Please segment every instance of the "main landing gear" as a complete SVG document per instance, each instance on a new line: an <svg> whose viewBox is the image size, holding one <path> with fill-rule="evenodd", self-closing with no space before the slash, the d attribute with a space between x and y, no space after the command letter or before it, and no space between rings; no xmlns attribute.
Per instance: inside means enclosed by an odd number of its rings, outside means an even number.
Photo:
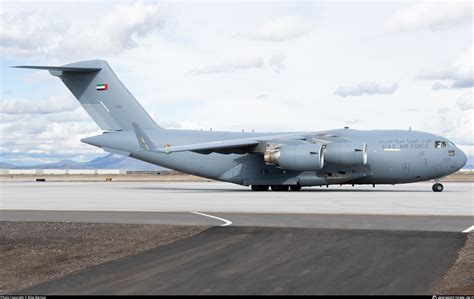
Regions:
<svg viewBox="0 0 474 299"><path fill-rule="evenodd" d="M432 190L435 192L439 192L443 191L444 188L442 184L440 183L435 183L434 185L433 183Z"/></svg>
<svg viewBox="0 0 474 299"><path fill-rule="evenodd" d="M291 192L292 191L300 191L302 187L299 185L290 185Z"/></svg>
<svg viewBox="0 0 474 299"><path fill-rule="evenodd" d="M253 191L267 191L269 188L269 186L267 185L252 185L251 188Z"/></svg>
<svg viewBox="0 0 474 299"><path fill-rule="evenodd" d="M289 188L289 186L287 185L271 185L271 190L274 191L287 191Z"/></svg>
<svg viewBox="0 0 474 299"><path fill-rule="evenodd" d="M286 191L289 189L291 189L291 191L299 191L301 190L301 186L299 185L270 185L272 186L266 185L252 185L251 188L254 191L267 191L269 188L270 187L272 191Z"/></svg>

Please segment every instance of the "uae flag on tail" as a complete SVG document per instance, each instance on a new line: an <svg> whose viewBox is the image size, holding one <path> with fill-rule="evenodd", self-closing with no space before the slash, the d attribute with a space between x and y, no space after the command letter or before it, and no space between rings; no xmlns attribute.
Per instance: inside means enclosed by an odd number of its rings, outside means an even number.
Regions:
<svg viewBox="0 0 474 299"><path fill-rule="evenodd" d="M101 91L109 90L108 89L108 84L106 83L104 84L97 84L96 86L96 90Z"/></svg>

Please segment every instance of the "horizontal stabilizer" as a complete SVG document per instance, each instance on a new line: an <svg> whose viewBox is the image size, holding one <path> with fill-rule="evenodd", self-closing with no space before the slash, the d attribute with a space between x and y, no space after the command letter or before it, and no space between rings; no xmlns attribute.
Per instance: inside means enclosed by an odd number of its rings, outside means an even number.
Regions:
<svg viewBox="0 0 474 299"><path fill-rule="evenodd" d="M41 70L58 71L75 72L82 73L97 72L101 70L101 68L81 67L67 67L59 66L61 67L55 66L12 66L12 68L16 68L35 69Z"/></svg>

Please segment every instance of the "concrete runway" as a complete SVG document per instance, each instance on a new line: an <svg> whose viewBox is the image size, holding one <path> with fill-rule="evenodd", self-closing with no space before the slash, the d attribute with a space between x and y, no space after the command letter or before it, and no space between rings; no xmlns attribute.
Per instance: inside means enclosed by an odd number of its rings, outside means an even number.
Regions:
<svg viewBox="0 0 474 299"><path fill-rule="evenodd" d="M253 192L247 187L224 183L188 182L173 183L165 182L14 182L0 182L1 210L78 210L101 211L147 211L180 212L198 211L232 213L272 213L287 214L292 213L315 214L362 214L385 215L431 215L474 216L474 198L473 193L474 183L445 183L445 191L438 193L431 192L431 183L420 183L392 186L378 186L374 189L370 186L338 186L305 188L300 192Z"/></svg>
<svg viewBox="0 0 474 299"><path fill-rule="evenodd" d="M120 223L145 223L216 226L197 235L170 244L71 274L18 292L22 294L433 294L433 290L454 262L467 237L466 232L474 230L474 212L473 183L445 183L445 192L432 193L430 183L373 187L361 186L351 187L309 188L299 192L251 192L249 188L223 183L89 182L85 183L15 182L1 182L0 221L30 221Z"/></svg>

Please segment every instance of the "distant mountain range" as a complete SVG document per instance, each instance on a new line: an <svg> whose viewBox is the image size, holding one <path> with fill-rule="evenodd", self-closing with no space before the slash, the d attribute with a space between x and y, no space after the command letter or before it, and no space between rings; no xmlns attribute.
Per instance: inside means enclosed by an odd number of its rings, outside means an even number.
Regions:
<svg viewBox="0 0 474 299"><path fill-rule="evenodd" d="M111 154L96 158L87 162L78 162L71 160L63 160L54 163L50 163L21 166L0 162L0 168L7 169L114 169L137 170L164 170L165 168L128 157Z"/></svg>

